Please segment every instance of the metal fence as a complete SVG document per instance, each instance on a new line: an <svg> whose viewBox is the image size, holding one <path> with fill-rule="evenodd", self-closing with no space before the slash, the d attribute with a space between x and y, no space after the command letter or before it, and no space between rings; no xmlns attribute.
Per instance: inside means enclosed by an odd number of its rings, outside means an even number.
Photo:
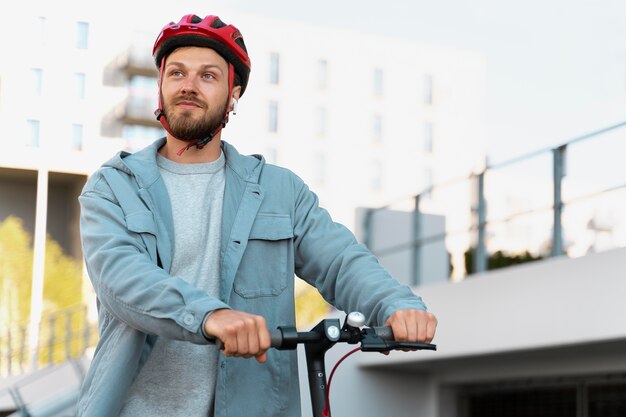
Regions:
<svg viewBox="0 0 626 417"><path fill-rule="evenodd" d="M0 335L0 378L32 372L44 367L65 362L71 359L77 359L83 357L87 349L94 346L97 340L97 326L87 320L87 305L78 305L45 315L38 327L37 346L31 346L33 329L27 324L13 326Z"/></svg>
<svg viewBox="0 0 626 417"><path fill-rule="evenodd" d="M482 172L431 186L417 195L376 208L366 210L361 223L361 240L385 263L409 263L399 268L408 276L404 281L414 285L432 281L431 275L440 275L433 280L459 280L469 275L509 265L557 256L575 257L626 245L626 226L622 213L626 206L626 165L621 160L626 154L626 121L570 140L556 147L541 150L503 162L487 165ZM404 228L411 236L405 240L383 236L390 227L389 212L404 213ZM442 258L447 264L442 268L431 269L434 253L446 251Z"/></svg>

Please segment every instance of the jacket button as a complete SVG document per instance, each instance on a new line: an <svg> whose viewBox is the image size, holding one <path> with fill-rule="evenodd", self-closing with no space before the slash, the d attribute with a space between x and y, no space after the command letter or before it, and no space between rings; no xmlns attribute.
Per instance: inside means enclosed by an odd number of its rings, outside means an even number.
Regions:
<svg viewBox="0 0 626 417"><path fill-rule="evenodd" d="M183 320L184 324L189 325L193 324L194 320L194 316L192 314L188 314L184 316Z"/></svg>

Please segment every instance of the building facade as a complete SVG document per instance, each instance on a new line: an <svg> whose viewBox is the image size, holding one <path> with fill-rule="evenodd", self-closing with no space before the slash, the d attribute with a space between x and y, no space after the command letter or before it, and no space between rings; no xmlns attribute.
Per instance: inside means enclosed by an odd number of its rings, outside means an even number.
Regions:
<svg viewBox="0 0 626 417"><path fill-rule="evenodd" d="M276 163L295 170L318 194L322 205L340 222L354 230L356 207L375 206L402 196L410 195L448 176L453 177L480 167L484 160L485 64L480 56L470 52L330 28L233 13L222 18L237 25L244 35L253 64L250 86L221 138L236 145L243 153L262 153L269 163ZM157 103L157 74L150 54L154 37L174 12L163 9L142 20L132 19L129 14L119 14L119 22L85 5L62 10L43 3L38 10L23 10L29 31L19 30L24 21L10 23L3 28L3 40L18 32L24 36L21 43L7 43L6 55L14 58L0 63L0 121L6 134L5 151L0 154L0 222L10 215L19 216L33 238L35 250L35 282L42 283L45 273L40 263L46 234L59 241L67 253L81 260L76 198L90 173L119 150L135 151L164 134L153 113Z"/></svg>

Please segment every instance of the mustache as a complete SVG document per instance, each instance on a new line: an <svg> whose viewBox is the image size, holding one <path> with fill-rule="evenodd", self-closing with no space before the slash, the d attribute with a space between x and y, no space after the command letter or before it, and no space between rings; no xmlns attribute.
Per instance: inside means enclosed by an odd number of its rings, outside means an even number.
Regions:
<svg viewBox="0 0 626 417"><path fill-rule="evenodd" d="M197 105L202 108L206 108L206 104L202 101L193 96L189 95L185 95L177 98L174 103L175 105L184 102L190 102Z"/></svg>

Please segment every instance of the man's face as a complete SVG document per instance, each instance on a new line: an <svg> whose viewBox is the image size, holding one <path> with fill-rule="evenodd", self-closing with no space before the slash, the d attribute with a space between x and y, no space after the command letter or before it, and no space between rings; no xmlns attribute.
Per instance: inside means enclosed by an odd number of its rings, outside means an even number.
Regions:
<svg viewBox="0 0 626 417"><path fill-rule="evenodd" d="M207 136L217 128L222 121L229 103L228 94L228 64L218 53L211 49L200 47L182 47L173 51L166 59L163 74L162 87L162 97L165 116L172 132L179 139L190 141L200 140Z"/></svg>

